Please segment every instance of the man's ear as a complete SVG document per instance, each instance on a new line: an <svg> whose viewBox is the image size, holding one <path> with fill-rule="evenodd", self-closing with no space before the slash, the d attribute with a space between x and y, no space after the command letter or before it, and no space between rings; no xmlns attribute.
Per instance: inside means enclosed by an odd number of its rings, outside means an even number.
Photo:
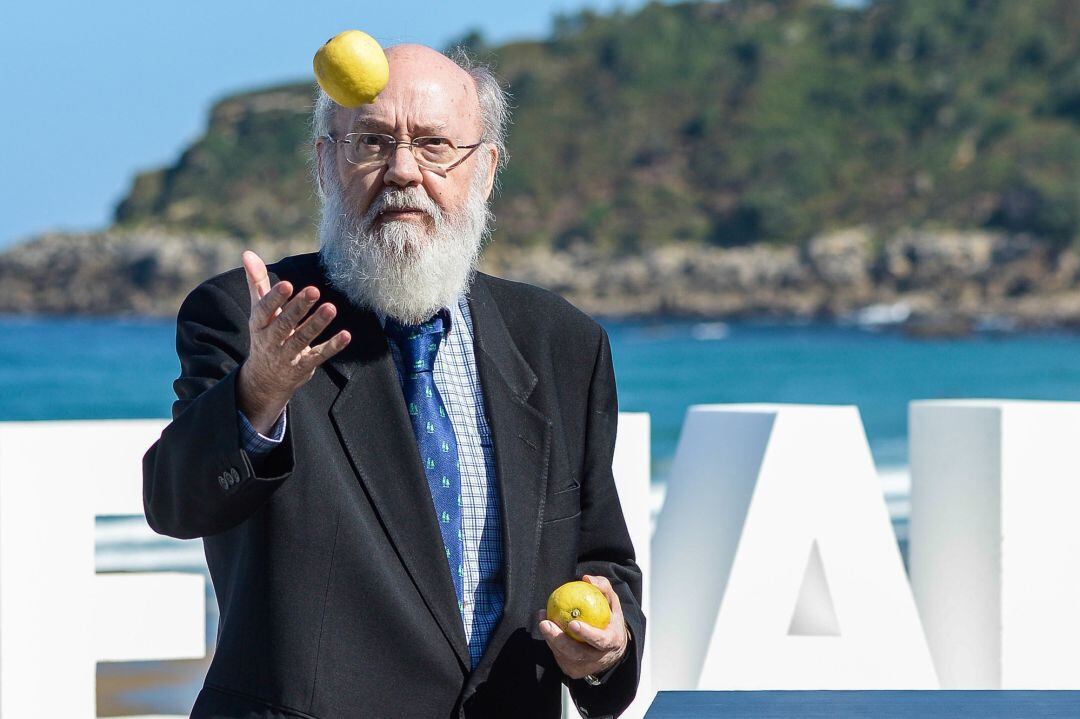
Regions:
<svg viewBox="0 0 1080 719"><path fill-rule="evenodd" d="M326 144L324 139L320 137L316 141L315 145L317 164L317 177L320 193L325 196L325 189L323 183L323 168L325 144Z"/></svg>
<svg viewBox="0 0 1080 719"><path fill-rule="evenodd" d="M485 199L489 199L493 188L494 180L498 163L499 155L497 147L490 145L490 161L487 173Z"/></svg>

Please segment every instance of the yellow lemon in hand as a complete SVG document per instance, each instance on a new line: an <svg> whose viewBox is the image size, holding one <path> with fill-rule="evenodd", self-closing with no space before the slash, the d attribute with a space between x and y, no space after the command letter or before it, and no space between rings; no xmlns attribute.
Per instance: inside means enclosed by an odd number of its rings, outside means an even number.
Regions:
<svg viewBox="0 0 1080 719"><path fill-rule="evenodd" d="M389 66L384 52L376 40L366 33L356 30L346 30L329 39L315 54L313 62L315 76L319 84L329 97L342 106L352 108L374 101L387 84L389 77Z"/></svg>
<svg viewBox="0 0 1080 719"><path fill-rule="evenodd" d="M570 581L556 588L548 598L546 610L547 618L553 621L572 638L578 641L584 641L567 627L571 620L578 620L601 629L606 628L610 620L611 610L606 598L599 588L585 581Z"/></svg>

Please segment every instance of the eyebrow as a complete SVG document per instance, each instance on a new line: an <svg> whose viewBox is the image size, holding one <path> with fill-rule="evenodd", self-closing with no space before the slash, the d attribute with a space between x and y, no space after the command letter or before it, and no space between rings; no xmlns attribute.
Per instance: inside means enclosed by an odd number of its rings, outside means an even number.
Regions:
<svg viewBox="0 0 1080 719"><path fill-rule="evenodd" d="M359 117L353 125L354 129L362 129L372 131L384 132L388 134L392 134L393 128L386 122L373 117ZM422 134L430 133L436 134L446 131L447 123L441 121L419 124L416 129Z"/></svg>

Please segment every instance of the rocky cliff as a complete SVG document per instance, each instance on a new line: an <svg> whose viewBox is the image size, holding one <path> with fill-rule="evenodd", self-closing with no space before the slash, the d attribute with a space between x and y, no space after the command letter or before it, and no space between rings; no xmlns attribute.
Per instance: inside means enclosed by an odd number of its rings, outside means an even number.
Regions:
<svg viewBox="0 0 1080 719"><path fill-rule="evenodd" d="M981 326L1002 329L1053 326L1080 326L1080 254L1073 250L1056 251L1025 236L986 232L900 231L881 240L866 226L814 237L803 248L760 244L730 248L670 244L619 258L580 242L567 248L487 248L482 270L550 288L592 314L607 316L685 315L706 318L776 318L857 321L869 324L905 323L915 330L962 332ZM254 249L268 261L315 249L310 239L251 242L232 237L194 233L179 234L143 229L80 235L47 235L0 255L0 312L173 315L187 292L205 278L237 266L243 249Z"/></svg>

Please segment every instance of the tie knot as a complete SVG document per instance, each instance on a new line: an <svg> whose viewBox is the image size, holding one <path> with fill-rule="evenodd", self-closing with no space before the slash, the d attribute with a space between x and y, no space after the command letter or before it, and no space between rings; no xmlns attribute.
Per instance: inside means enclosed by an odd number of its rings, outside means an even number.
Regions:
<svg viewBox="0 0 1080 719"><path fill-rule="evenodd" d="M401 351L403 362L412 373L433 371L435 359L444 331L443 317L438 313L427 321L414 325L405 325L390 317L385 319L385 333L393 339Z"/></svg>

